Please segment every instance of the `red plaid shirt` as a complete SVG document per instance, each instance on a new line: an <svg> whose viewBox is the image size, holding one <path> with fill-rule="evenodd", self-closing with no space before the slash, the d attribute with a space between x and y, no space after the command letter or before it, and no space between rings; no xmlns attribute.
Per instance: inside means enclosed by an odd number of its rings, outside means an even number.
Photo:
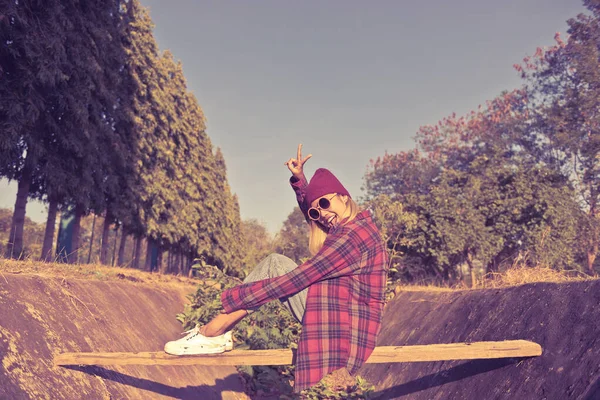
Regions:
<svg viewBox="0 0 600 400"><path fill-rule="evenodd" d="M384 303L387 274L387 254L379 233L371 217L370 211L362 211L355 219L346 224L331 229L321 250L314 257L283 276L241 285L223 292L221 298L224 309L228 313L241 309L252 309L273 300L289 296L309 287L296 360L295 381L295 391L299 392L316 384L326 375L334 370L344 367L352 374L356 372L372 353L380 327ZM304 195L305 179L291 183L297 194L299 205L305 212Z"/></svg>

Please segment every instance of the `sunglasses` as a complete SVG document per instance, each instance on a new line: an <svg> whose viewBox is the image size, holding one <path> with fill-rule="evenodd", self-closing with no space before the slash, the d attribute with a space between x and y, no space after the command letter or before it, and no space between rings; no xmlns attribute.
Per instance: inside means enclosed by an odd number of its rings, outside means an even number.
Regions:
<svg viewBox="0 0 600 400"><path fill-rule="evenodd" d="M320 198L318 202L317 208L313 207L309 208L308 213L308 217L312 220L316 221L320 219L321 216L320 209L327 210L331 205L331 200L338 194L334 194L331 198L327 199L328 198Z"/></svg>

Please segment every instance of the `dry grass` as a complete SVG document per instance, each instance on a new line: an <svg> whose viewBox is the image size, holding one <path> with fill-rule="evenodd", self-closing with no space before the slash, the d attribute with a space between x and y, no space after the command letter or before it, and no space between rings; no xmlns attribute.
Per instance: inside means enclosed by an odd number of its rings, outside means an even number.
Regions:
<svg viewBox="0 0 600 400"><path fill-rule="evenodd" d="M199 280L186 277L147 272L129 268L110 267L101 265L87 264L79 264L47 263L31 259L25 260L16 260L0 258L0 280L4 280L3 274L24 274L53 277L65 279L92 279L106 281L126 281L143 284L176 285L189 285L192 289L201 283Z"/></svg>
<svg viewBox="0 0 600 400"><path fill-rule="evenodd" d="M467 287L463 287L459 285L453 287L449 286L445 286L433 284L399 284L395 290L395 294L401 291L405 291L409 292L411 291L418 292L416 291L439 292L448 292L467 289Z"/></svg>
<svg viewBox="0 0 600 400"><path fill-rule="evenodd" d="M541 266L535 267L513 266L505 271L498 273L489 273L479 280L471 287L463 282L453 285L444 284L440 285L436 284L399 284L394 291L396 294L403 291L451 292L459 290L488 289L503 288L538 282L559 283L585 281L598 279L598 277L593 277L582 273L578 271L561 271Z"/></svg>
<svg viewBox="0 0 600 400"><path fill-rule="evenodd" d="M17 274L31 274L64 278L73 278L107 280L126 280L131 282L186 285L196 287L201 284L210 284L214 282L206 282L196 279L186 277L147 272L129 268L109 267L100 265L82 264L46 263L31 259L22 261L0 258L0 280L4 280L2 273ZM463 290L502 288L537 282L547 282L560 283L591 280L599 278L589 276L577 271L559 271L544 267L532 267L514 266L503 272L486 274L473 288L462 282L454 285L429 283L413 284L400 284L394 289L395 294L404 291L448 292Z"/></svg>
<svg viewBox="0 0 600 400"><path fill-rule="evenodd" d="M501 273L492 273L487 275L480 284L480 288L498 288L514 286L530 283L542 282L559 283L594 280L599 278L593 277L584 274L578 271L560 271L545 267L537 267L533 268L517 266L509 269Z"/></svg>

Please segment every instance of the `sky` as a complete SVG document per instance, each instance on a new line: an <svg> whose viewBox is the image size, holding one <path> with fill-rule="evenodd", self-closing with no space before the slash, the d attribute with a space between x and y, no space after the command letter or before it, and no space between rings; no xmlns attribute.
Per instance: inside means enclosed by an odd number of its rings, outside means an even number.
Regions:
<svg viewBox="0 0 600 400"><path fill-rule="evenodd" d="M309 179L318 167L328 168L338 177L354 198L362 197L363 178L370 160L387 153L395 153L415 148L414 137L420 126L435 123L454 112L464 115L507 90L515 89L523 84L513 66L539 47L553 46L556 31L567 37L567 20L586 10L578 0L438 0L422 1L392 0L265 1L141 0L155 23L154 34L161 50L170 50L182 63L189 90L194 93L207 118L207 132L214 146L221 148L228 168L228 182L239 199L242 220L257 219L274 235L297 203L288 183L290 174L284 162L296 155L297 144L303 143L304 153L314 155L304 166ZM13 208L16 196L16 184L1 180L0 185L0 207ZM35 221L44 222L45 206L32 202L26 214Z"/></svg>

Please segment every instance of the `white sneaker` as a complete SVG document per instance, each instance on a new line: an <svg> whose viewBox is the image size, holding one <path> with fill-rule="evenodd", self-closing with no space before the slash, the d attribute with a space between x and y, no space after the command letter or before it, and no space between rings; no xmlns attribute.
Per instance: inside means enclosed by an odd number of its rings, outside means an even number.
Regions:
<svg viewBox="0 0 600 400"><path fill-rule="evenodd" d="M206 337L200 333L199 327L194 328L185 332L186 336L178 340L166 343L164 347L164 351L169 354L176 355L189 355L212 354L217 354L232 350L233 348L232 332L230 331L226 332L225 334L214 337Z"/></svg>
<svg viewBox="0 0 600 400"><path fill-rule="evenodd" d="M232 331L229 331L224 334L223 335L226 341L225 347L225 351L231 351L233 348L233 344Z"/></svg>

